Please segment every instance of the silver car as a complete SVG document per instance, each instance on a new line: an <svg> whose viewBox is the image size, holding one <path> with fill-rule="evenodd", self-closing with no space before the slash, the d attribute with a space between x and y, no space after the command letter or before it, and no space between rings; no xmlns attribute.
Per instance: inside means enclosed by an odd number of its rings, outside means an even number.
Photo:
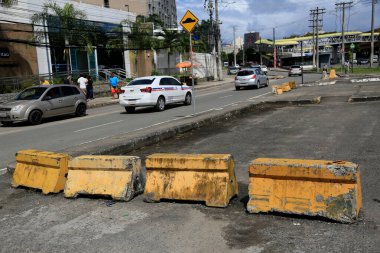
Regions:
<svg viewBox="0 0 380 253"><path fill-rule="evenodd" d="M289 70L288 76L297 75L302 76L302 67L298 65L292 65Z"/></svg>
<svg viewBox="0 0 380 253"><path fill-rule="evenodd" d="M27 121L34 125L41 124L42 119L55 116L71 114L75 114L78 116L82 116L86 115L87 103L85 95L81 92L77 86L71 85L42 85L38 86L34 86L26 89L20 93L12 100L6 103L0 105L0 122L4 125L10 125L14 122Z"/></svg>
<svg viewBox="0 0 380 253"><path fill-rule="evenodd" d="M258 89L259 88L263 86L265 87L269 85L269 81L267 77L261 69L262 68L248 68L250 69L245 69L238 72L235 78L235 86L236 90L240 90L240 88L245 87L254 87Z"/></svg>

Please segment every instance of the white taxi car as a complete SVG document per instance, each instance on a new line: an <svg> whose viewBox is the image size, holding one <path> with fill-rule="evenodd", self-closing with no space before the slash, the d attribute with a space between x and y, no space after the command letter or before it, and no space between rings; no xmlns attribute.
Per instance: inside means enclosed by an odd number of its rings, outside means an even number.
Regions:
<svg viewBox="0 0 380 253"><path fill-rule="evenodd" d="M145 77L136 78L127 85L121 88L122 92L119 97L119 104L124 107L128 113L133 113L136 107L154 106L157 111L164 111L166 104L179 103L183 103L189 106L192 102L192 92L190 87L184 84L182 84L176 79L170 76L149 76Z"/></svg>

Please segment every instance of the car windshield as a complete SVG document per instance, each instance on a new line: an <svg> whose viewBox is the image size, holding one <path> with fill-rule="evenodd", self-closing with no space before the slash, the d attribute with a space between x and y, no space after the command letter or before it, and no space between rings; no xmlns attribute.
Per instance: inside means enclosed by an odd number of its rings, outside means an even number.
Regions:
<svg viewBox="0 0 380 253"><path fill-rule="evenodd" d="M23 91L17 96L15 100L35 100L39 99L44 92L49 88L47 87L32 87L34 88L30 88Z"/></svg>
<svg viewBox="0 0 380 253"><path fill-rule="evenodd" d="M302 68L298 65L294 65L292 66L290 67L292 68Z"/></svg>
<svg viewBox="0 0 380 253"><path fill-rule="evenodd" d="M241 76L253 75L255 73L253 71L249 70L244 70L242 71L241 71L236 75Z"/></svg>
<svg viewBox="0 0 380 253"><path fill-rule="evenodd" d="M155 78L151 79L140 79L131 81L128 85L128 86L139 85L149 85L153 83L155 79Z"/></svg>

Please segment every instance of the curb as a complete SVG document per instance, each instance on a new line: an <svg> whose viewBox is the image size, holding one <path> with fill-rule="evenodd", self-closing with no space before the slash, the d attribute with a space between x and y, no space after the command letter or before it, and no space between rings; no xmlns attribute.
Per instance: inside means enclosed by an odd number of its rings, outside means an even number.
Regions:
<svg viewBox="0 0 380 253"><path fill-rule="evenodd" d="M349 81L352 83L359 83L374 82L380 82L380 78L378 77L374 77L373 78L369 78L357 79L353 79Z"/></svg>
<svg viewBox="0 0 380 253"><path fill-rule="evenodd" d="M199 128L205 126L212 125L218 122L223 122L227 120L251 112L268 110L276 106L282 107L283 106L297 105L316 104L320 103L321 99L319 96L311 99L282 101L271 101L256 103L250 103L247 105L242 105L238 108L229 109L226 111L214 111L214 115L206 114L197 115L195 120L191 117L185 118L186 123L173 124L172 126L168 127L164 125L159 129L156 128L151 130L147 133L141 135L141 131L138 131L110 137L95 141L87 145L79 145L56 151L66 153L74 157L82 155L120 155L149 145L153 145L165 140L172 138L179 134L185 133ZM15 162L13 162L7 165L8 173L12 174L14 170Z"/></svg>
<svg viewBox="0 0 380 253"><path fill-rule="evenodd" d="M351 96L348 100L348 102L367 102L376 101L380 101L380 96Z"/></svg>

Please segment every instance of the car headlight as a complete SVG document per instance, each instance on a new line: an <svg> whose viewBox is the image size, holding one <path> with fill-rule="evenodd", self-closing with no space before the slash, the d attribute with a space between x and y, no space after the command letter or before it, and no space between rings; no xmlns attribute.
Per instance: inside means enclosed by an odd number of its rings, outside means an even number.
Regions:
<svg viewBox="0 0 380 253"><path fill-rule="evenodd" d="M24 106L25 105L18 105L14 107L10 110L13 112L17 112L22 110Z"/></svg>

